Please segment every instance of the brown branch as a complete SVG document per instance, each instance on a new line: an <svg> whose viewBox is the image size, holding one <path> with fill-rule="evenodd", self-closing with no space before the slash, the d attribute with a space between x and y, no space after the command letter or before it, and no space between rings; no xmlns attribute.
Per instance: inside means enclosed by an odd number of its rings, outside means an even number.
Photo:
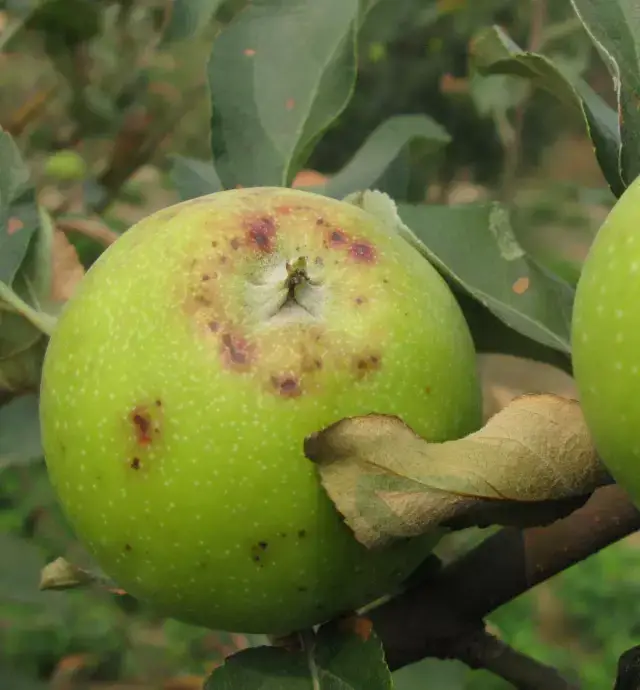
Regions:
<svg viewBox="0 0 640 690"><path fill-rule="evenodd" d="M165 121L147 131L137 132L132 146L126 145L123 151L113 150L111 160L107 168L100 176L98 180L104 191L103 198L95 205L93 210L98 213L102 213L115 199L124 183L140 168L152 158L156 151L173 132L180 121L194 106L205 92L204 85L199 83L186 94L180 107Z"/></svg>
<svg viewBox="0 0 640 690"><path fill-rule="evenodd" d="M636 646L628 650L622 654L618 662L617 677L614 690L637 690L640 686L640 646Z"/></svg>
<svg viewBox="0 0 640 690"><path fill-rule="evenodd" d="M640 514L624 491L617 484L598 489L584 505L568 516L544 527L536 527L525 529L505 528L453 563L443 568L431 577L368 613L382 641L390 668L396 669L428 657L443 658L456 658L462 641L472 639L484 631L484 618L493 611L533 587L640 528ZM477 666L487 668L488 659L479 658Z"/></svg>
<svg viewBox="0 0 640 690"><path fill-rule="evenodd" d="M79 233L101 244L106 247L112 244L119 238L118 234L104 225L101 221L92 219L73 219L69 218L63 219L56 219L56 227L66 233Z"/></svg>
<svg viewBox="0 0 640 690"><path fill-rule="evenodd" d="M467 664L470 668L477 669L481 668L487 670L504 679L520 690L577 690L577 686L563 678L557 670L519 652L488 632L483 630L463 641L456 651L455 658Z"/></svg>

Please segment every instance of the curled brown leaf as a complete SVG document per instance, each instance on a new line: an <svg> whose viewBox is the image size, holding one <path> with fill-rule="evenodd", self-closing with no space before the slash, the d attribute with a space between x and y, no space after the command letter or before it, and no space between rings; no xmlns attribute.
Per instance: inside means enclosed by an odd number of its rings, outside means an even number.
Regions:
<svg viewBox="0 0 640 690"><path fill-rule="evenodd" d="M358 540L369 548L384 546L397 539L425 534L444 526L455 528L496 524L521 526L546 523L576 508L598 486L609 483L611 479L598 457L579 405L577 401L549 394L518 397L485 423L482 429L463 438L441 443L429 443L396 417L375 414L345 419L307 438L304 447L306 456L317 464L322 484Z"/></svg>
<svg viewBox="0 0 640 690"><path fill-rule="evenodd" d="M126 595L125 591L117 587L107 578L75 565L64 558L59 557L45 566L41 571L39 590L65 590L97 585L116 595Z"/></svg>

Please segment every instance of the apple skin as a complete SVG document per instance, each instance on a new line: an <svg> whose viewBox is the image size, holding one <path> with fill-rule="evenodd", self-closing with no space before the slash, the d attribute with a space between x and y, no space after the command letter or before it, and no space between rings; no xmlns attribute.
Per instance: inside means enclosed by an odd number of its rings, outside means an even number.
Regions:
<svg viewBox="0 0 640 690"><path fill-rule="evenodd" d="M76 181L84 179L87 173L87 167L82 157L76 152L72 150L63 150L51 155L47 160L44 167L44 173L49 177L62 181Z"/></svg>
<svg viewBox="0 0 640 690"><path fill-rule="evenodd" d="M572 321L572 346L574 374L585 419L599 454L615 480L627 490L640 508L640 439L638 432L640 421L640 178L636 178L614 205L595 238L587 257L578 283Z"/></svg>
<svg viewBox="0 0 640 690"><path fill-rule="evenodd" d="M397 415L427 440L442 441L468 434L481 426L481 395L472 340L462 313L444 280L409 244L357 206L303 191L280 188L252 188L220 192L166 208L137 223L100 256L65 307L46 351L41 390L41 425L48 472L70 522L103 569L123 588L167 616L216 629L249 633L287 634L366 604L401 583L427 555L439 537L429 534L374 552L358 543L322 488L315 465L303 455L304 437L343 418L376 412ZM281 292L283 261L307 256L309 277L320 284L299 297L315 315L296 304L287 316L273 309Z"/></svg>

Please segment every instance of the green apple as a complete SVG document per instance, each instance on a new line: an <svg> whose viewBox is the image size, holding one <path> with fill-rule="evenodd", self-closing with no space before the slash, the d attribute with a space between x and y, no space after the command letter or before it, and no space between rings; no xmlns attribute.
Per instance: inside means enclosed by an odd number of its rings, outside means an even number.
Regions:
<svg viewBox="0 0 640 690"><path fill-rule="evenodd" d="M62 181L76 181L84 179L87 173L87 166L83 159L76 151L70 150L61 150L49 156L44 166L44 173L48 177Z"/></svg>
<svg viewBox="0 0 640 690"><path fill-rule="evenodd" d="M614 478L631 493L636 503L640 506L640 441L638 437L640 418L640 178L636 178L616 203L598 232L587 257L578 284L572 321L572 342L574 374L585 418L599 453Z"/></svg>
<svg viewBox="0 0 640 690"><path fill-rule="evenodd" d="M220 192L166 208L137 223L99 258L64 309L45 356L41 395L43 441L51 479L71 524L102 566L123 588L168 616L217 629L282 635L364 605L394 587L410 574L432 548L437 537L429 535L370 551L357 541L322 488L315 465L303 455L304 437L345 417L375 413L396 414L427 440L442 441L465 435L481 425L481 398L472 339L458 305L442 277L406 241L357 205L287 188L255 188Z"/></svg>

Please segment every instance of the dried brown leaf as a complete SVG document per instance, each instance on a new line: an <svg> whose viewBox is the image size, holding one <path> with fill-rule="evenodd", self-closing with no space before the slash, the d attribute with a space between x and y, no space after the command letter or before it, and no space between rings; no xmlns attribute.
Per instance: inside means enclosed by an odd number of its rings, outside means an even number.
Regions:
<svg viewBox="0 0 640 690"><path fill-rule="evenodd" d="M59 557L41 569L39 590L65 590L97 585L116 595L126 595L125 591L116 587L108 578L72 564L63 557Z"/></svg>
<svg viewBox="0 0 640 690"><path fill-rule="evenodd" d="M577 387L572 377L560 369L549 364L517 356L494 353L482 353L477 356L477 367L482 384L484 403L484 416L486 420L508 405L513 400L521 395L530 394L550 393L567 398L578 399Z"/></svg>
<svg viewBox="0 0 640 690"><path fill-rule="evenodd" d="M52 252L53 256L53 267L51 293L52 300L56 302L64 302L72 296L76 287L83 278L85 272L76 250L70 242L63 231L56 229L53 238Z"/></svg>
<svg viewBox="0 0 640 690"><path fill-rule="evenodd" d="M385 545L397 539L420 535L444 526L464 527L494 524L543 524L575 508L597 487L611 481L595 450L579 405L575 400L544 394L519 397L485 423L482 429L461 439L440 443L428 443L396 417L375 414L345 419L307 438L305 442L305 455L317 464L323 486L359 541L371 548Z"/></svg>

